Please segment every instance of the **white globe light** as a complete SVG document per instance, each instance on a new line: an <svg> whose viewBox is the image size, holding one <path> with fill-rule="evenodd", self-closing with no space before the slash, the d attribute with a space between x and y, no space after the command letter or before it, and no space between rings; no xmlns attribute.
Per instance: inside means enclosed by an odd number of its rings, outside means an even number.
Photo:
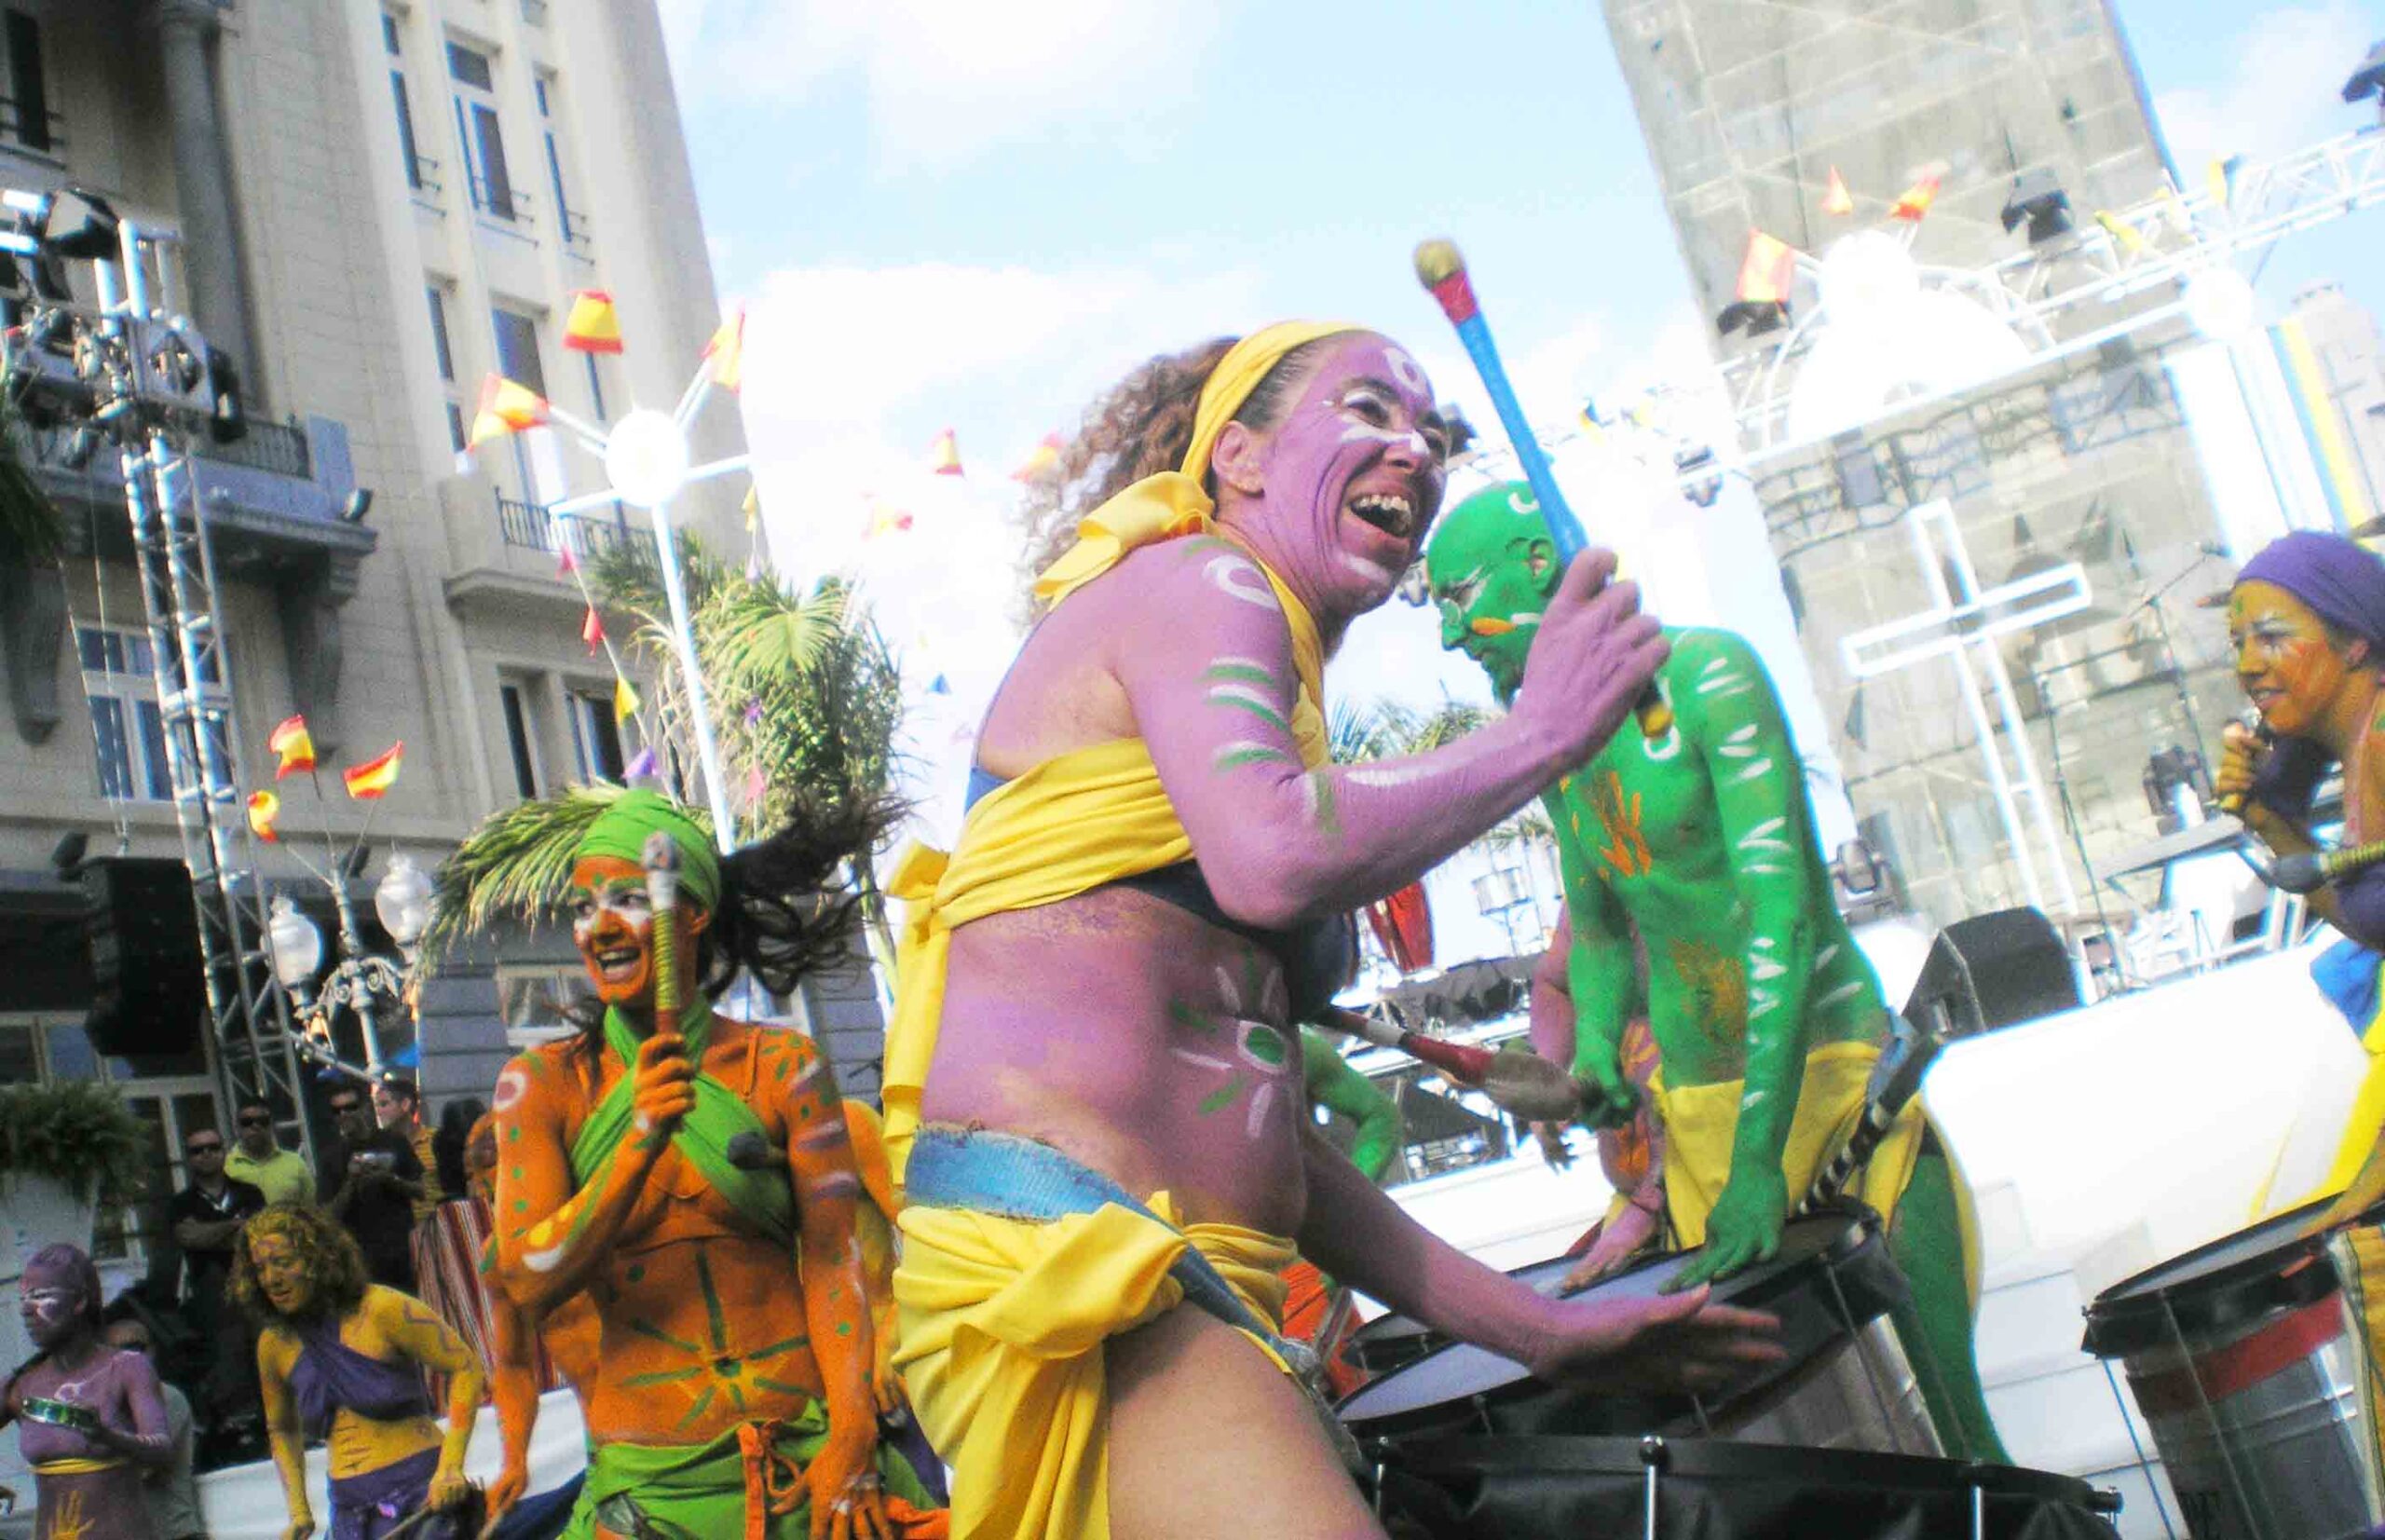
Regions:
<svg viewBox="0 0 2385 1540"><path fill-rule="evenodd" d="M2186 315L2198 333L2210 340L2224 342L2234 340L2252 330L2257 319L2257 304L2252 283L2232 266L2219 266L2199 271L2187 281L2182 298Z"/></svg>
<svg viewBox="0 0 2385 1540"><path fill-rule="evenodd" d="M304 915L295 909L286 895L276 895L270 905L267 931L276 975L284 988L295 993L309 986L321 962L324 946L320 931Z"/></svg>
<svg viewBox="0 0 2385 1540"><path fill-rule="evenodd" d="M609 431L605 460L611 489L629 504L650 509L668 501L684 486L690 465L686 434L670 415L655 409L637 409L617 423Z"/></svg>
<svg viewBox="0 0 2385 1540"><path fill-rule="evenodd" d="M1825 314L1832 322L1858 321L1891 311L1912 300L1921 290L1921 274L1909 251L1898 238L1883 231L1865 229L1834 242L1822 260L1817 280Z"/></svg>

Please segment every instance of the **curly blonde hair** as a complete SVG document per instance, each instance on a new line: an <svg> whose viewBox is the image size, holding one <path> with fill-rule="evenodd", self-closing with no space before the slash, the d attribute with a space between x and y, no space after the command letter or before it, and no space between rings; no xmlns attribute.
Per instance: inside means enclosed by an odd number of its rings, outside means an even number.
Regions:
<svg viewBox="0 0 2385 1540"><path fill-rule="evenodd" d="M322 1210L307 1206L276 1203L249 1219L241 1230L226 1288L228 1299L263 1323L271 1324L287 1318L264 1296L251 1251L251 1243L264 1236L278 1236L290 1242L306 1268L312 1284L306 1315L343 1317L360 1306L371 1280L361 1250L347 1230Z"/></svg>
<svg viewBox="0 0 2385 1540"><path fill-rule="evenodd" d="M1039 480L1025 507L1022 577L1028 586L1073 542L1075 526L1083 516L1136 480L1178 468L1192 443L1200 395L1212 373L1239 339L1228 336L1147 361L1092 402L1075 437L1061 450L1056 467ZM1300 379L1329 336L1289 349L1251 392L1232 419L1261 431L1280 420L1291 382ZM1031 620L1035 607L1030 593L1025 600Z"/></svg>

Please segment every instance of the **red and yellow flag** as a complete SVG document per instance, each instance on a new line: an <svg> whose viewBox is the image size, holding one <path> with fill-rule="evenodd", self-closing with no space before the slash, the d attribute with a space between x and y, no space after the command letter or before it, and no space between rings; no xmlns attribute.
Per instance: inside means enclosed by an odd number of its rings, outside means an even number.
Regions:
<svg viewBox="0 0 2385 1540"><path fill-rule="evenodd" d="M277 794L267 789L252 793L247 800L246 809L249 825L255 837L267 843L278 843L279 839L275 825L280 807L280 800Z"/></svg>
<svg viewBox="0 0 2385 1540"><path fill-rule="evenodd" d="M1064 442L1058 431L1046 434L1012 476L1015 481L1030 484L1041 480L1056 471L1059 464Z"/></svg>
<svg viewBox="0 0 2385 1540"><path fill-rule="evenodd" d="M957 447L957 436L953 429L946 428L936 437L931 448L931 470L939 475L962 476L964 472Z"/></svg>
<svg viewBox="0 0 2385 1540"><path fill-rule="evenodd" d="M490 439L544 425L552 419L548 401L526 387L491 372L485 378L467 447L475 447Z"/></svg>
<svg viewBox="0 0 2385 1540"><path fill-rule="evenodd" d="M397 779L402 762L403 743L401 740L381 756L346 770L342 772L345 787L351 798L361 800L379 799Z"/></svg>
<svg viewBox="0 0 2385 1540"><path fill-rule="evenodd" d="M616 307L608 291L585 289L575 292L566 320L563 342L566 348L589 353L620 354L623 348Z"/></svg>
<svg viewBox="0 0 2385 1540"><path fill-rule="evenodd" d="M317 753L303 715L293 715L276 726L268 739L268 747L278 757L276 775L277 781L294 771L315 770L317 763Z"/></svg>
<svg viewBox="0 0 2385 1540"><path fill-rule="evenodd" d="M745 313L741 306L722 321L703 348L702 357L713 384L734 393L741 389Z"/></svg>
<svg viewBox="0 0 2385 1540"><path fill-rule="evenodd" d="M641 704L640 699L637 693L625 676L617 676L614 707L618 723L626 723L634 717Z"/></svg>
<svg viewBox="0 0 2385 1540"><path fill-rule="evenodd" d="M865 539L875 539L891 534L906 532L914 526L914 516L909 512L881 499L873 499L870 525L865 536Z"/></svg>
<svg viewBox="0 0 2385 1540"><path fill-rule="evenodd" d="M2141 230L2123 216L2107 211L2098 210L2094 215L2097 223L2117 243L2124 255L2133 257L2146 250L2147 239Z"/></svg>
<svg viewBox="0 0 2385 1540"><path fill-rule="evenodd" d="M1794 267L1794 248L1760 229L1752 229L1738 280L1737 298L1741 302L1758 304L1785 304L1789 296Z"/></svg>
<svg viewBox="0 0 2385 1540"><path fill-rule="evenodd" d="M1833 164L1829 170L1826 190L1820 207L1823 212L1835 216L1847 216L1855 212L1855 204L1851 192L1838 169Z"/></svg>
<svg viewBox="0 0 2385 1540"><path fill-rule="evenodd" d="M586 609L580 634L590 655L594 655L605 644L606 637L600 617L593 603Z"/></svg>
<svg viewBox="0 0 2385 1540"><path fill-rule="evenodd" d="M1891 211L1892 217L1903 221L1916 223L1922 220L1931 206L1941 188L1942 173L1932 171L1925 174L1901 195Z"/></svg>

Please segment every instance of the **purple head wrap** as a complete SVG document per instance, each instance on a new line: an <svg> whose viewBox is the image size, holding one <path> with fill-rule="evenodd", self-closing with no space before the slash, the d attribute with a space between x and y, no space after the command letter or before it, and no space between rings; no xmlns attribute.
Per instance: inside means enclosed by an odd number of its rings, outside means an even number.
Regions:
<svg viewBox="0 0 2385 1540"><path fill-rule="evenodd" d="M2337 629L2370 642L2372 648L2385 649L2385 561L2344 537L2310 531L2294 531L2269 544L2243 566L2236 581L2263 581L2285 590Z"/></svg>

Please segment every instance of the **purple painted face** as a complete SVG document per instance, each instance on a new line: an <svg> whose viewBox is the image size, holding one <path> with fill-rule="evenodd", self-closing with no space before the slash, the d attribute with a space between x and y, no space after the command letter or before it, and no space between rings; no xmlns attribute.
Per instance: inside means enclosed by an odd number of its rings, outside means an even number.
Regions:
<svg viewBox="0 0 2385 1540"><path fill-rule="evenodd" d="M1407 352L1375 334L1353 334L1332 340L1288 410L1273 429L1261 460L1265 478L1262 517L1270 526L1268 543L1288 581L1312 598L1321 620L1350 618L1384 603L1415 559L1442 498L1447 432L1425 375Z"/></svg>
<svg viewBox="0 0 2385 1540"><path fill-rule="evenodd" d="M81 1280L69 1272L39 1263L28 1268L20 1280L20 1308L27 1337L36 1348L46 1350L72 1334L83 1318L85 1308Z"/></svg>

